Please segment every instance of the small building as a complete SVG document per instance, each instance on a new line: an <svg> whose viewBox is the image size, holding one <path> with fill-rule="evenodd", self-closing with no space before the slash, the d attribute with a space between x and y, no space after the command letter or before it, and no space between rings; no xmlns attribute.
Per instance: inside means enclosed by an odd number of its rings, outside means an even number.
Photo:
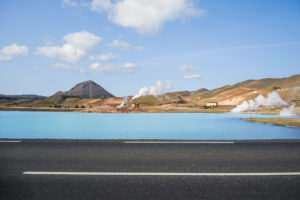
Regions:
<svg viewBox="0 0 300 200"><path fill-rule="evenodd" d="M139 108L139 104L137 103L132 103L131 106L132 109L137 108Z"/></svg>
<svg viewBox="0 0 300 200"><path fill-rule="evenodd" d="M218 102L209 102L205 104L207 105L205 106L210 107L217 107L218 106Z"/></svg>
<svg viewBox="0 0 300 200"><path fill-rule="evenodd" d="M274 85L273 90L280 90L281 88L277 86L275 86Z"/></svg>

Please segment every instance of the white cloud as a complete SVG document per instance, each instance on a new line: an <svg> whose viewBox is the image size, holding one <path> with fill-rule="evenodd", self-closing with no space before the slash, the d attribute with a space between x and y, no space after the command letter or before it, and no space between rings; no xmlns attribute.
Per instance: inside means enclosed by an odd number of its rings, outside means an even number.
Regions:
<svg viewBox="0 0 300 200"><path fill-rule="evenodd" d="M102 38L95 35L86 31L80 31L82 32L71 33L65 36L64 39L66 41L70 44L71 44L75 47L83 49L85 49L89 50L93 48L96 44L102 40Z"/></svg>
<svg viewBox="0 0 300 200"><path fill-rule="evenodd" d="M0 61L8 61L12 59L12 56L8 55L1 55L0 53Z"/></svg>
<svg viewBox="0 0 300 200"><path fill-rule="evenodd" d="M99 12L103 11L107 12L109 20L118 25L128 28L132 28L136 29L139 33L146 34L154 34L159 32L162 26L165 22L174 20L185 17L195 17L200 16L205 14L205 11L199 9L195 7L191 0L125 0L120 0L116 1L106 0L93 0L91 4L91 9Z"/></svg>
<svg viewBox="0 0 300 200"><path fill-rule="evenodd" d="M102 38L95 35L86 31L82 31L75 33L71 33L67 35L62 39L66 41L66 43L62 46L52 46L38 47L36 53L38 55L55 58L56 57L64 61L73 62L77 62L87 57L90 50L91 51L102 39Z"/></svg>
<svg viewBox="0 0 300 200"><path fill-rule="evenodd" d="M107 54L104 54L96 56L90 56L89 59L92 60L99 60L106 61L110 60L115 59L118 57L110 53Z"/></svg>
<svg viewBox="0 0 300 200"><path fill-rule="evenodd" d="M122 69L128 72L131 72L137 69L137 68L136 64L132 63L125 63L122 67Z"/></svg>
<svg viewBox="0 0 300 200"><path fill-rule="evenodd" d="M112 40L114 41L110 44L108 45L111 47L119 47L125 49L130 47L131 45L131 44L124 41L116 40Z"/></svg>
<svg viewBox="0 0 300 200"><path fill-rule="evenodd" d="M60 70L71 71L78 71L82 73L86 72L86 71L83 67L73 66L68 65L59 63L58 63L54 65L53 68L54 69Z"/></svg>
<svg viewBox="0 0 300 200"><path fill-rule="evenodd" d="M92 71L103 72L107 72L109 73L115 71L119 71L132 72L138 69L138 67L133 63L126 63L122 65L103 65L97 62L96 63L92 63L90 66L90 68Z"/></svg>
<svg viewBox="0 0 300 200"><path fill-rule="evenodd" d="M68 0L62 0L62 4L65 5L73 6L76 7L78 5L76 1Z"/></svg>
<svg viewBox="0 0 300 200"><path fill-rule="evenodd" d="M199 79L202 77L198 74L194 74L192 75L186 75L182 77L185 79Z"/></svg>
<svg viewBox="0 0 300 200"><path fill-rule="evenodd" d="M7 55L15 56L16 55L27 55L28 51L29 51L27 47L25 46L20 46L15 43L9 46L4 47L1 51L2 54Z"/></svg>
<svg viewBox="0 0 300 200"><path fill-rule="evenodd" d="M118 40L113 40L108 46L112 47L116 47L124 49L126 49L130 47L134 48L134 49L142 51L146 49L144 46L131 46L133 45L129 43L124 41Z"/></svg>
<svg viewBox="0 0 300 200"><path fill-rule="evenodd" d="M27 55L29 51L27 47L25 45L21 46L19 46L19 45L15 43L9 46L5 46L5 47L1 49L0 54L0 61L7 61L12 59L14 57L12 56L23 55Z"/></svg>
<svg viewBox="0 0 300 200"><path fill-rule="evenodd" d="M135 49L142 51L146 49L144 46L136 46Z"/></svg>
<svg viewBox="0 0 300 200"><path fill-rule="evenodd" d="M179 68L183 71L195 71L197 68L193 66L185 65L183 65Z"/></svg>

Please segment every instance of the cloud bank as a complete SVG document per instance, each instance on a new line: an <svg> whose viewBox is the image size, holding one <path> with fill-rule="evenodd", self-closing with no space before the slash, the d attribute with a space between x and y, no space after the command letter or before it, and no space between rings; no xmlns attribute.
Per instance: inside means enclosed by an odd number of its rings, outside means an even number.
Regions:
<svg viewBox="0 0 300 200"><path fill-rule="evenodd" d="M38 55L54 58L58 58L61 60L69 62L77 62L83 59L87 58L89 51L91 51L102 39L102 38L95 35L86 31L80 31L82 32L71 33L65 36L63 40L67 42L62 46L52 46L38 47L36 53Z"/></svg>
<svg viewBox="0 0 300 200"><path fill-rule="evenodd" d="M155 34L159 32L162 26L165 22L174 20L186 17L196 17L204 15L206 12L195 7L191 0L125 0L120 0L116 1L106 0L93 0L91 3L91 9L98 12L103 12L107 13L109 20L116 24L126 28L133 28L138 32L142 34Z"/></svg>

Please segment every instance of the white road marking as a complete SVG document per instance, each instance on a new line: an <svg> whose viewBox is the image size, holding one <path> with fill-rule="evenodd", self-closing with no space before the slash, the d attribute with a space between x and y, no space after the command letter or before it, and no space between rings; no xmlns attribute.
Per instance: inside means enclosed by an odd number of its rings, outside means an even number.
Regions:
<svg viewBox="0 0 300 200"><path fill-rule="evenodd" d="M0 140L0 143L17 143L22 141L12 140Z"/></svg>
<svg viewBox="0 0 300 200"><path fill-rule="evenodd" d="M234 144L234 142L228 141L216 142L204 141L200 142L202 141L126 141L123 143L134 144Z"/></svg>
<svg viewBox="0 0 300 200"><path fill-rule="evenodd" d="M173 173L153 172L54 172L48 171L50 172L44 171L26 171L22 173L25 175L80 175L101 176L299 176L300 172L266 172L246 173Z"/></svg>

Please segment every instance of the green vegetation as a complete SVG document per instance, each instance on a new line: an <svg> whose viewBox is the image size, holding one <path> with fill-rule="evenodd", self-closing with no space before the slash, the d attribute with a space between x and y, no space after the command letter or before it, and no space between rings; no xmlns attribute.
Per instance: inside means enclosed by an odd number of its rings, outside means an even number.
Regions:
<svg viewBox="0 0 300 200"><path fill-rule="evenodd" d="M216 106L206 106L206 105L202 107L205 109L210 109L218 107Z"/></svg>
<svg viewBox="0 0 300 200"><path fill-rule="evenodd" d="M9 100L7 101L5 102L7 103L15 103L15 100Z"/></svg>
<svg viewBox="0 0 300 200"><path fill-rule="evenodd" d="M41 102L42 105L48 105L53 103L51 102L50 102L46 100L46 101Z"/></svg>
<svg viewBox="0 0 300 200"><path fill-rule="evenodd" d="M79 108L79 106L77 104L73 107L75 108Z"/></svg>
<svg viewBox="0 0 300 200"><path fill-rule="evenodd" d="M84 104L83 106L82 104L81 108L85 108Z"/></svg>

